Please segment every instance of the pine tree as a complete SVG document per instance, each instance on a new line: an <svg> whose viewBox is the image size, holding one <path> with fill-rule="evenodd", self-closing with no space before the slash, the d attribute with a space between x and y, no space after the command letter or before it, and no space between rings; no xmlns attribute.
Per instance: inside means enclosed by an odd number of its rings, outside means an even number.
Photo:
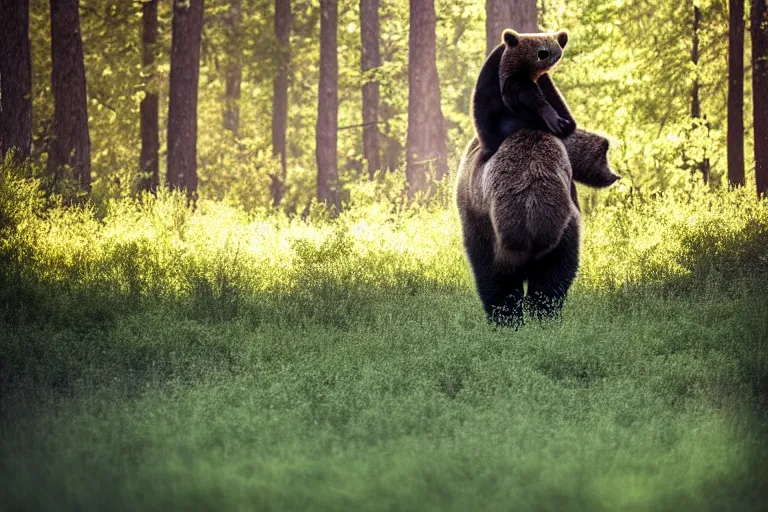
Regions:
<svg viewBox="0 0 768 512"><path fill-rule="evenodd" d="M744 0L729 0L729 31L728 72L729 78L728 87L727 138L728 182L730 187L744 186L745 182L744 159L744 102L743 98L744 92Z"/></svg>
<svg viewBox="0 0 768 512"><path fill-rule="evenodd" d="M429 183L429 176L439 180L447 173L446 150L446 135L440 101L440 89L436 61L436 45L434 0L410 0L409 62L408 66L409 86L408 125L406 147L406 176L411 194L426 190Z"/></svg>
<svg viewBox="0 0 768 512"><path fill-rule="evenodd" d="M142 39L142 62L145 74L145 95L140 105L141 156L139 166L141 174L138 187L140 191L148 191L155 195L159 182L159 133L158 120L159 116L158 95L156 91L152 90L150 85L155 73L154 68L154 54L158 31L157 24L157 0L148 0L143 2L142 7L143 34Z"/></svg>
<svg viewBox="0 0 768 512"><path fill-rule="evenodd" d="M753 115L754 123L754 145L756 185L758 197L768 197L768 10L766 6L766 0L752 0L751 24L752 60Z"/></svg>
<svg viewBox="0 0 768 512"><path fill-rule="evenodd" d="M0 93L2 97L2 115L0 119L0 140L2 144L0 156L4 156L12 147L18 158L24 158L30 155L32 120L31 82L32 70L29 31L29 0L0 0L0 74Z"/></svg>
<svg viewBox="0 0 768 512"><path fill-rule="evenodd" d="M380 167L378 115L379 105L379 83L377 79L368 77L364 83L362 92L363 102L363 155L366 162L370 178L373 179L375 173ZM380 34L379 11L379 0L360 0L361 42L362 46L361 67L364 75L381 66L381 59L379 43Z"/></svg>
<svg viewBox="0 0 768 512"><path fill-rule="evenodd" d="M277 62L277 70L273 82L272 131L272 154L280 159L280 172L271 176L271 192L273 205L277 206L281 203L284 192L287 175L287 125L288 103L288 76L290 61L290 46L291 4L290 0L275 0L275 17L274 22L275 34L278 45L276 54Z"/></svg>
<svg viewBox="0 0 768 512"><path fill-rule="evenodd" d="M226 52L225 87L225 101L223 117L223 127L232 133L236 139L239 134L239 106L241 94L242 68L240 34L242 21L241 0L231 0L225 21L225 27L227 38Z"/></svg>
<svg viewBox="0 0 768 512"><path fill-rule="evenodd" d="M320 43L320 72L318 110L318 116L316 130L316 156L318 169L317 184L317 199L332 207L340 208L338 192L337 147L338 95L338 71L337 38L338 6L337 0L321 0Z"/></svg>
<svg viewBox="0 0 768 512"><path fill-rule="evenodd" d="M197 116L198 88L203 15L203 0L174 0L174 10L173 14L168 125L168 145L167 182L171 189L184 189L188 197L193 200L197 198Z"/></svg>
<svg viewBox="0 0 768 512"><path fill-rule="evenodd" d="M90 193L91 179L91 154L87 107L86 84L78 5L78 0L50 0L51 23L52 85L54 104L53 138L50 145L48 160L48 171L54 185L64 178L64 169L71 169L73 177L82 191Z"/></svg>
<svg viewBox="0 0 768 512"><path fill-rule="evenodd" d="M501 34L504 29L511 28L519 32L538 32L537 13L537 5L536 0L486 0L486 55L501 43Z"/></svg>

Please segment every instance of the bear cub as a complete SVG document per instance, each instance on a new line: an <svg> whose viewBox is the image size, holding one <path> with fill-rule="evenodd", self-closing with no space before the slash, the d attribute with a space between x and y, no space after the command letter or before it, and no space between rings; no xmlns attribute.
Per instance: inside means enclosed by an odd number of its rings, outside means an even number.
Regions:
<svg viewBox="0 0 768 512"><path fill-rule="evenodd" d="M563 99L547 74L561 58L568 39L567 32L531 34L520 34L508 28L503 33L503 42L488 57L483 65L474 90L472 100L472 114L475 130L481 145L483 158L490 158L508 136L522 129L543 130L562 138L574 132L576 125Z"/></svg>

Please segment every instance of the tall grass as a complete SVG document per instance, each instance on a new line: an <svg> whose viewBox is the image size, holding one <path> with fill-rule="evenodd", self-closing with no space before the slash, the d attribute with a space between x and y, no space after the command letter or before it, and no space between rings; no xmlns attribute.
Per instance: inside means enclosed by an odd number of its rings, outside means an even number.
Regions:
<svg viewBox="0 0 768 512"><path fill-rule="evenodd" d="M472 286L462 250L457 216L453 210L435 205L396 210L380 202L362 202L331 221L319 214L310 219L260 211L250 212L218 202L201 201L193 211L181 195L169 194L106 202L97 216L92 207L66 208L46 205L30 181L15 177L10 169L5 169L1 184L4 255L13 253L26 272L48 286L95 291L117 296L202 299L226 296L325 293L379 293L410 294L422 291L464 292ZM755 272L763 274L768 266L764 249L768 243L768 204L753 201L748 191L708 193L701 190L683 199L670 193L651 202L597 207L584 221L581 270L576 286L578 290L607 291L630 285L677 283L684 278L701 281L715 279L718 285Z"/></svg>
<svg viewBox="0 0 768 512"><path fill-rule="evenodd" d="M768 474L768 291L768 204L743 191L663 196L646 203L622 203L597 208L584 218L581 271L560 322L530 324L516 333L486 325L463 254L456 212L435 203L412 206L374 200L374 192L363 190L335 220L316 208L303 218L203 201L190 210L181 196L170 194L67 209L39 196L36 184L3 167L0 182L0 502L9 509L465 510L471 508L495 510L754 510L763 505Z"/></svg>

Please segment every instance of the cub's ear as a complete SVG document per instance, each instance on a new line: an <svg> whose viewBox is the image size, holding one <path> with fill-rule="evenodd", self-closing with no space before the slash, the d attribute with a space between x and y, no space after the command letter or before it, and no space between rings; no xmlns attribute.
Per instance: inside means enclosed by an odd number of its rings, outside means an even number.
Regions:
<svg viewBox="0 0 768 512"><path fill-rule="evenodd" d="M610 144L608 139L603 139L601 142L601 152L606 155L610 148Z"/></svg>
<svg viewBox="0 0 768 512"><path fill-rule="evenodd" d="M568 33L565 31L560 31L555 34L555 36L562 50L566 47L568 40Z"/></svg>
<svg viewBox="0 0 768 512"><path fill-rule="evenodd" d="M514 30L510 29L505 29L502 34L503 40L506 45L510 47L515 47L519 42L519 33Z"/></svg>

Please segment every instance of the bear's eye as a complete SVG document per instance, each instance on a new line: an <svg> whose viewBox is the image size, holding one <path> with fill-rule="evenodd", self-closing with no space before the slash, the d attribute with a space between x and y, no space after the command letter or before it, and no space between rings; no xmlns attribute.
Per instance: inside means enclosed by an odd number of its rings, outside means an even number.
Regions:
<svg viewBox="0 0 768 512"><path fill-rule="evenodd" d="M547 50L541 50L538 52L538 56L539 60L543 60L547 59L550 55L550 52Z"/></svg>

